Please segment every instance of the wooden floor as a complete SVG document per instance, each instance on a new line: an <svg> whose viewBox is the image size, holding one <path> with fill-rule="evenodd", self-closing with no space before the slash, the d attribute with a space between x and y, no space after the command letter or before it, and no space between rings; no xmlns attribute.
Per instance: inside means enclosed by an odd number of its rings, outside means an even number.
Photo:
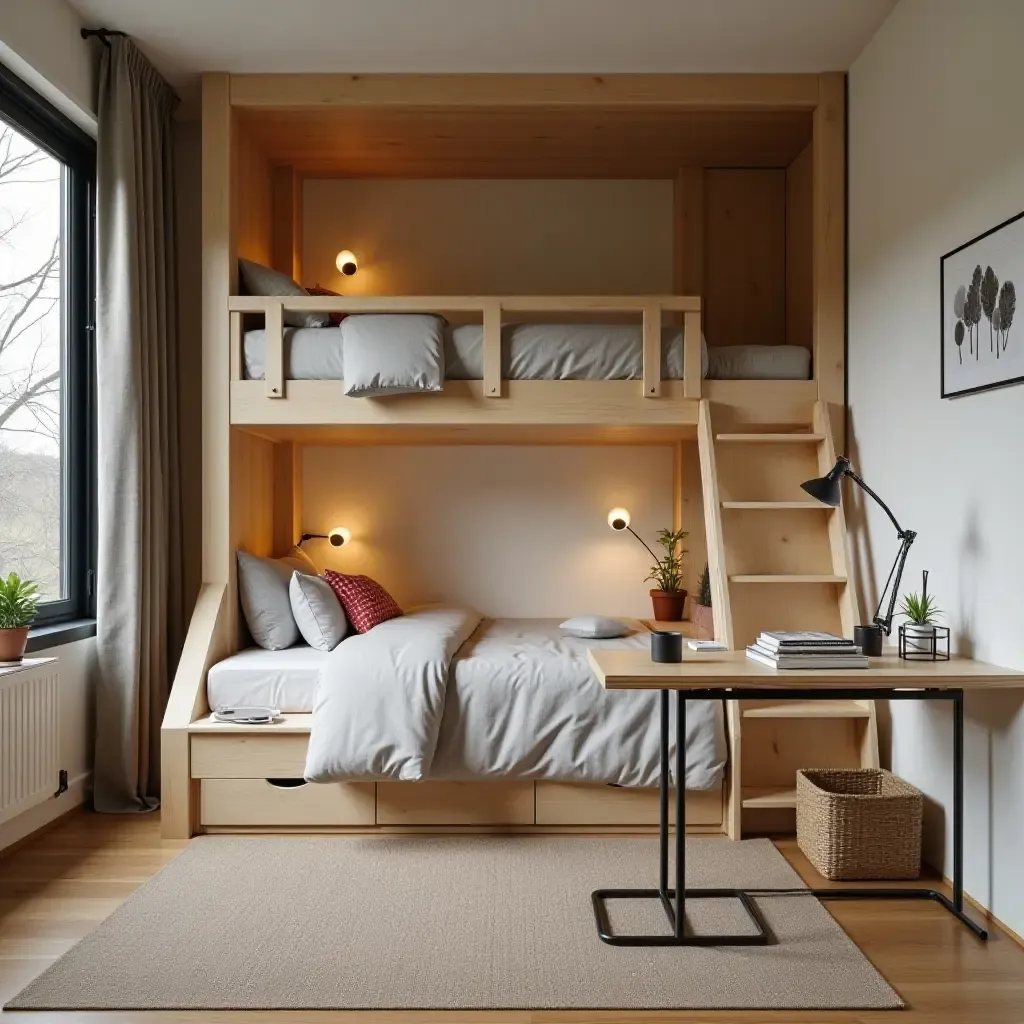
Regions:
<svg viewBox="0 0 1024 1024"><path fill-rule="evenodd" d="M61 1022L151 1022L155 1024L243 1021L382 1024L417 1022L634 1022L645 1024L745 1024L756 1021L831 1024L886 1021L890 1024L1016 1024L1024 1023L1024 950L999 931L984 945L934 903L831 903L828 909L909 1005L907 1012L532 1012L406 1012L138 1013L0 1014L2 1021ZM174 857L184 844L160 840L156 816L111 817L76 812L44 835L0 859L0 1005L117 907L134 890ZM810 883L824 884L803 859L792 840L782 840L779 847Z"/></svg>

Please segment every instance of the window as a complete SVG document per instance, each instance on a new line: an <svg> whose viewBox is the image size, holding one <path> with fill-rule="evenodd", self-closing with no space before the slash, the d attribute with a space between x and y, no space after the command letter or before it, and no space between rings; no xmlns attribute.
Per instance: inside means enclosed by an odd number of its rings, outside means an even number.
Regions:
<svg viewBox="0 0 1024 1024"><path fill-rule="evenodd" d="M38 582L42 599L39 623L93 615L94 522L93 311L92 255L95 149L92 140L7 70L0 66L0 574L14 572Z"/></svg>

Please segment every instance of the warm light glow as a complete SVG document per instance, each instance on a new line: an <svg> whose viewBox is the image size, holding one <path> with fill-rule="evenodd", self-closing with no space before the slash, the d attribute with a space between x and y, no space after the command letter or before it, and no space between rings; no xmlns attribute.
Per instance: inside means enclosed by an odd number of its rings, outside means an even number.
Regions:
<svg viewBox="0 0 1024 1024"><path fill-rule="evenodd" d="M346 249L339 252L336 258L336 265L338 270L343 274L347 276L351 276L355 274L358 268L358 262L355 254L351 251Z"/></svg>
<svg viewBox="0 0 1024 1024"><path fill-rule="evenodd" d="M351 539L351 533L349 529L345 527L336 527L331 529L328 535L329 542L334 546L342 546L348 543Z"/></svg>
<svg viewBox="0 0 1024 1024"><path fill-rule="evenodd" d="M613 530L620 531L624 530L630 525L630 514L628 510L624 508L618 507L610 510L608 514L608 524Z"/></svg>

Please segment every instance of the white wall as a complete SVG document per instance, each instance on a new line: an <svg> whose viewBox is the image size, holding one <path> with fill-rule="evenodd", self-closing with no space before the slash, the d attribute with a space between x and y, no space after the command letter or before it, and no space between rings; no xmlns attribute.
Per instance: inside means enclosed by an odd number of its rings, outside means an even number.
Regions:
<svg viewBox="0 0 1024 1024"><path fill-rule="evenodd" d="M375 180L310 179L304 183L303 284L318 284L351 294L635 294L672 292L672 185L671 181L477 180ZM346 247L357 254L360 272L346 279L335 269L335 254Z"/></svg>
<svg viewBox="0 0 1024 1024"><path fill-rule="evenodd" d="M1024 386L952 400L939 399L939 256L1024 209L1024 134L1022 130L1024 5L1017 0L903 0L852 68L849 82L849 377L854 454L866 480L889 502L901 523L920 532L908 564L907 590L920 588L920 571L926 568L961 653L1024 670L1022 510L1024 491L1020 454L1024 433ZM1018 933L1024 933L1024 887L1019 868L1024 842L1024 719L1020 697L969 699L967 706L966 873L968 891ZM949 708L893 704L892 764L895 770L921 787L930 799L926 842L929 859L950 870L950 769L952 761ZM868 510L869 570L883 583L896 547L895 533L879 511Z"/></svg>
<svg viewBox="0 0 1024 1024"><path fill-rule="evenodd" d="M24 79L84 129L94 135L96 131L97 43L84 41L79 34L83 25L77 13L63 0L5 0L0 6L0 61Z"/></svg>
<svg viewBox="0 0 1024 1024"><path fill-rule="evenodd" d="M658 528L672 525L672 455L670 447L461 447L305 448L303 471L303 530L321 534L336 526L347 526L354 536L350 545L338 550L319 540L306 544L311 557L322 567L371 575L388 588L402 605L437 600L463 602L490 616L564 616L586 612L650 617L649 583L643 582L652 560L633 536L614 533L605 522L608 509L622 505L632 510L634 528L652 545Z"/></svg>

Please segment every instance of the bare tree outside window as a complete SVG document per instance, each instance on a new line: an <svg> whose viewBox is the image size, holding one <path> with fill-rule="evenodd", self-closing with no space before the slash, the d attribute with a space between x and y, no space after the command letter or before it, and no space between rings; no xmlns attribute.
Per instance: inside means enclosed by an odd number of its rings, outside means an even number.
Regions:
<svg viewBox="0 0 1024 1024"><path fill-rule="evenodd" d="M13 571L38 581L42 600L57 600L66 596L62 559L61 384L62 350L62 294L61 265L63 207L63 167L59 161L0 119L0 574Z"/></svg>

